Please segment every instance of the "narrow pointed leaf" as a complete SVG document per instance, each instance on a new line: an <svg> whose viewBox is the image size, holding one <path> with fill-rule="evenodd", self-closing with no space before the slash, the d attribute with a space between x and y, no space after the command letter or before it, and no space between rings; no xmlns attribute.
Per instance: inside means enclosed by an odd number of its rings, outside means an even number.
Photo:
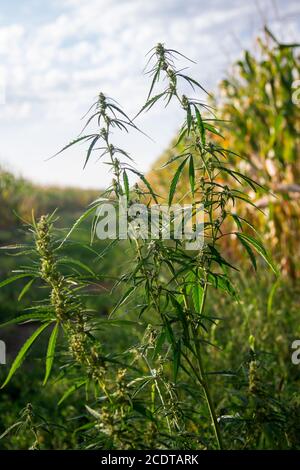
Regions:
<svg viewBox="0 0 300 470"><path fill-rule="evenodd" d="M236 234L240 240L242 239L247 243L251 245L260 255L266 262L275 274L278 275L278 271L266 250L260 241L254 238L249 235L238 233L240 234Z"/></svg>
<svg viewBox="0 0 300 470"><path fill-rule="evenodd" d="M0 288L5 286L11 283L17 281L15 280L21 279L27 277L33 277L30 274L26 273L22 274L19 274L6 279L4 281L0 282Z"/></svg>
<svg viewBox="0 0 300 470"><path fill-rule="evenodd" d="M173 200L178 182L181 174L188 159L187 157L178 167L171 183L170 187L168 204L171 205Z"/></svg>
<svg viewBox="0 0 300 470"><path fill-rule="evenodd" d="M191 154L189 162L189 177L190 185L192 193L192 195L194 195L195 189L195 175L194 164L193 157Z"/></svg>
<svg viewBox="0 0 300 470"><path fill-rule="evenodd" d="M176 384L179 369L180 365L181 353L181 341L179 340L176 344L176 346L173 351L173 375L174 381Z"/></svg>
<svg viewBox="0 0 300 470"><path fill-rule="evenodd" d="M109 317L110 318L117 309L120 308L121 304L122 306L130 296L132 293L136 288L135 286L131 286L121 298L117 304L112 311Z"/></svg>
<svg viewBox="0 0 300 470"><path fill-rule="evenodd" d="M23 298L26 293L30 288L35 279L31 279L23 288L18 297L18 301L19 301Z"/></svg>
<svg viewBox="0 0 300 470"><path fill-rule="evenodd" d="M200 131L201 139L202 146L205 146L206 142L205 129L202 119L201 115L196 105L195 107L195 112L198 126Z"/></svg>
<svg viewBox="0 0 300 470"><path fill-rule="evenodd" d="M17 355L11 367L7 377L3 384L2 383L1 389L5 387L9 382L16 371L19 368L23 361L27 353L32 345L38 337L50 324L51 323L46 323L39 327L32 335L24 344Z"/></svg>
<svg viewBox="0 0 300 470"><path fill-rule="evenodd" d="M83 166L84 170L86 166L90 157L92 151L96 143L99 139L99 136L96 136L93 140L87 152L86 161L85 159L84 168Z"/></svg>
<svg viewBox="0 0 300 470"><path fill-rule="evenodd" d="M202 287L199 283L192 286L192 298L195 310L199 313L201 307L203 295L204 292Z"/></svg>
<svg viewBox="0 0 300 470"><path fill-rule="evenodd" d="M46 360L46 369L45 376L43 384L44 385L46 384L50 375L53 364L57 337L59 329L59 323L57 323L54 327L50 336L48 346Z"/></svg>
<svg viewBox="0 0 300 470"><path fill-rule="evenodd" d="M0 324L0 328L11 325L16 324L21 324L28 321L38 321L36 320L43 321L50 321L52 318L48 315L43 313L37 312L30 312L32 313L25 314L12 319Z"/></svg>
<svg viewBox="0 0 300 470"><path fill-rule="evenodd" d="M129 190L129 185L128 176L125 170L123 172L123 180L125 192L127 199L129 200L130 195Z"/></svg>
<svg viewBox="0 0 300 470"><path fill-rule="evenodd" d="M89 216L94 212L95 212L96 208L97 207L93 206L86 211L79 217L61 243L59 247L60 248L66 241L77 227Z"/></svg>
<svg viewBox="0 0 300 470"><path fill-rule="evenodd" d="M249 245L245 240L244 238L239 236L239 234L237 234L237 236L241 243L243 245L247 252L254 268L256 271L257 269L256 259L254 254L253 251Z"/></svg>
<svg viewBox="0 0 300 470"><path fill-rule="evenodd" d="M58 405L59 406L73 393L84 385L85 385L87 381L85 379L84 381L77 383L68 388L64 394L63 395L61 399L59 400Z"/></svg>
<svg viewBox="0 0 300 470"><path fill-rule="evenodd" d="M50 158L50 159L55 157L56 156L57 156L63 152L67 149L79 142L83 140L87 139L91 137L90 135L84 135L86 136L81 136L76 139L72 141L51 157Z"/></svg>

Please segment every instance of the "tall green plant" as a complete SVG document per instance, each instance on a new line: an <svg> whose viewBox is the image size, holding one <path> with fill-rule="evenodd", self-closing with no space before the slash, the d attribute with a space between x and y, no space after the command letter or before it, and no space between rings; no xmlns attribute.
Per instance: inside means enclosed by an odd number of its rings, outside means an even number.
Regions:
<svg viewBox="0 0 300 470"><path fill-rule="evenodd" d="M266 209L268 219L256 217L259 214L253 214L252 219L264 231L276 259L281 262L283 271L294 279L299 271L298 249L299 215L299 180L300 172L299 163L300 137L300 106L293 98L300 75L299 44L286 44L278 41L266 27L265 35L258 38L256 54L246 50L244 57L235 64L233 70L220 85L220 96L218 100L221 118L228 121L225 134L227 144L246 157L243 167L251 176L265 186L270 188L276 196L268 197L258 190L257 199L261 207Z"/></svg>
<svg viewBox="0 0 300 470"><path fill-rule="evenodd" d="M114 287L119 296L108 318L103 318L85 308L85 289L97 279L89 266L79 263L78 272L66 273L60 268L60 256L73 231L85 218L94 213L92 236L93 240L100 215L97 211L107 200L116 204L120 196L126 197L129 208L135 202L146 202L150 216L151 203L159 200L156 190L135 167L128 153L112 143L112 130L138 130L134 120L130 119L116 102L100 93L97 102L92 105L85 129L92 123L96 123L97 130L80 136L65 147L62 151L79 142L88 142L85 166L95 153L111 167L113 174L112 184L79 219L63 240L54 237L52 216L43 217L31 227L35 238L34 261L31 268L22 268L17 275L1 283L4 285L24 277L31 278L25 290L32 286L32 279L40 279L48 288L49 295L46 301L12 322L43 321L41 325L23 347L14 362L3 386L7 384L21 363L33 343L42 331L53 325L47 350L45 382L49 379L56 348L58 332L63 332L66 339L67 351L65 373L76 379L60 402L84 385L88 393L94 387L94 400L85 407L94 421L89 427L88 447L117 448L177 448L224 448L218 405L214 401L213 375L223 373L211 369L207 348L215 347L208 342L207 331L216 321L207 308L207 299L213 289L237 302L238 297L229 273L236 268L223 256L219 241L225 237L236 237L256 268L255 253L260 254L276 273L275 268L260 240L243 232L243 227L249 224L235 212L236 201L252 204L245 192L245 186L255 191L260 185L249 177L238 171L228 158L237 154L209 140L210 133L219 133L214 115L209 119L201 117L203 109L209 109L203 102L180 92L179 84L188 85L194 91L204 91L199 83L175 67L176 61L183 55L159 43L150 53L148 73L153 77L146 102L138 114L148 111L162 100L166 106L175 99L183 115L183 123L177 141L187 138L183 151L168 163L178 162L169 186L168 205L172 204L184 168L188 166L189 182L186 198L192 199L194 214L203 206L204 216L204 244L200 250L186 250L184 240L175 238L175 232L171 229L171 240L162 238L163 226L159 225L159 237L154 239L132 236L130 242L131 250L129 268L120 273ZM107 342L107 331L114 326L130 328L126 347L121 351ZM229 234L224 231L224 223L230 217L238 228ZM131 172L139 177L139 182L131 189L128 176ZM221 184L220 175L227 175L227 185ZM163 82L166 86L154 94L155 89ZM229 180L234 181L234 188L229 185ZM77 260L69 260L69 267ZM203 407L203 398L207 408Z"/></svg>

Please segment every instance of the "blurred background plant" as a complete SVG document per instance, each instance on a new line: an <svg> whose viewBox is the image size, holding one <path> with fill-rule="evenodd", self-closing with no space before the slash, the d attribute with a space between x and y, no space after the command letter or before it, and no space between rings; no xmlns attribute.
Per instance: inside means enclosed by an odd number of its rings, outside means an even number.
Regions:
<svg viewBox="0 0 300 470"><path fill-rule="evenodd" d="M246 51L243 59L237 62L232 72L220 85L220 98L216 100L216 105L220 111L222 118L229 121L225 135L226 143L247 158L243 165L252 177L257 178L264 185L270 188L274 195L266 197L258 192L254 200L257 205L262 208L267 216L267 224L264 217L253 216L258 228L263 228L276 259L281 262L282 272L294 279L299 273L299 253L298 235L300 231L300 183L300 163L299 159L300 145L300 105L293 100L295 89L294 82L300 78L300 54L296 44L281 44L269 30L265 27L265 35L257 39L257 50L253 53Z"/></svg>

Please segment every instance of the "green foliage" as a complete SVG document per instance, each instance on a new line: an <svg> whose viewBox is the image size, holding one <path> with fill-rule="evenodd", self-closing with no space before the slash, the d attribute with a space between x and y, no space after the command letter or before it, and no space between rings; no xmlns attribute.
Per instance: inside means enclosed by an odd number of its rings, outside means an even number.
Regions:
<svg viewBox="0 0 300 470"><path fill-rule="evenodd" d="M238 169L231 157L235 154L213 141L210 134L220 134L215 117L208 123L201 113L208 109L203 101L180 94L180 84L188 85L196 92L203 91L202 86L175 66L181 54L158 43L150 55L149 72L152 78L148 97L140 112L148 111L161 102L175 101L183 113L183 122L178 139L182 147L177 157L166 165L176 165L170 181L167 200L172 203L183 175L183 167L188 165L190 187L182 203L192 201L194 213L202 204L204 213L204 244L200 250L187 250L183 240L176 240L173 232L170 241L162 237L164 226L159 226L159 238L152 240L132 234L130 242L116 241L125 253L125 259L113 277L104 264L107 247L100 246L94 235L98 209L106 201L116 204L119 196L126 196L129 206L136 202L145 202L150 211L151 202L158 200L159 192L130 162L132 157L111 142L113 129L128 130L138 128L114 101L100 93L97 101L91 108L85 129L94 122L98 127L97 133L87 134L81 139L88 143L85 164L95 155L106 160L113 173L112 184L75 223L66 235L56 229L56 215L44 215L30 224L31 239L26 250L26 266L20 266L19 275L28 275L36 280L26 290L26 294L38 284L45 295L26 312L36 322L38 313L44 315L42 324L22 347L5 380L5 386L37 337L50 323L54 326L47 346L45 383L52 388L57 381L63 389L57 399L61 411L75 397L80 397L77 413L76 429L72 428L72 445L77 448L94 449L209 449L283 446L275 436L278 429L287 435L286 448L300 445L289 430L292 420L292 412L279 401L268 400L268 385L261 387L260 352L249 349L248 338L255 332L247 330L251 319L238 313L244 307L234 286L242 277L223 249L222 240L231 240L231 234L226 231L228 219L236 221L237 229L234 233L254 264L256 252L277 272L266 250L253 229L236 211L237 201L250 206L245 188L262 191L261 185ZM92 269L88 263L66 253L74 235L91 214L95 217L92 225L93 255L101 264L100 270ZM110 283L111 303L107 313L91 307L89 301L91 287L102 282ZM234 350L232 331L244 331L247 343ZM29 412L29 428L34 437L34 446L39 445L38 429ZM138 175L141 179L133 188L129 187L128 174ZM226 318L219 334L220 312L225 312ZM243 234L244 223L253 231L253 235ZM249 357L237 359L239 350ZM278 418L279 413L284 414L285 422ZM261 400L266 407L261 413ZM64 148L77 143L76 139ZM233 430L231 422L238 422Z"/></svg>
<svg viewBox="0 0 300 470"><path fill-rule="evenodd" d="M220 115L225 122L224 134L226 138L225 145L230 146L247 158L239 165L250 175L265 186L271 189L273 194L263 198L262 191L258 188L256 197L261 207L266 207L267 220L256 212L250 215L257 227L261 228L276 259L281 262L283 272L295 278L299 269L299 262L297 246L297 234L299 230L299 187L300 107L293 99L296 83L300 76L299 44L281 44L266 27L265 36L257 40L257 49L255 54L245 50L244 57L235 64L232 71L220 85L220 95L216 100Z"/></svg>
<svg viewBox="0 0 300 470"><path fill-rule="evenodd" d="M216 146L221 146L231 161L236 173L231 173L237 180L236 191L239 187L240 173L247 176L242 194L235 193L237 203L241 202L238 209L239 214L252 223L264 237L265 244L278 264L281 264L281 273L295 279L299 273L299 263L297 237L299 230L299 154L300 142L299 137L300 107L296 100L298 93L297 82L300 78L299 44L281 44L266 27L265 33L258 38L254 51L245 51L243 56L229 71L226 78L220 82L219 91L212 101L213 108L205 108L204 112L195 111L198 125L202 130L201 142L205 145L205 135L209 135ZM182 151L187 145L189 138L187 126L183 126L179 133L179 138L174 138L169 147L161 156L150 171L148 178L152 185L159 189L160 195L167 197L169 180L172 176L176 160L182 158ZM176 200L181 200L191 182L190 171L187 167L183 169L182 176L176 186ZM227 251L235 252L237 261L241 258L244 248L249 251L249 246L239 247L241 240L237 239L235 247ZM227 179L226 170L222 164L223 168L219 176L220 182L226 185ZM217 108L219 120L210 112ZM220 123L222 127L221 133L214 125ZM232 231L232 225L228 219L228 231ZM249 205L243 203L247 198ZM156 171L162 165L164 169ZM246 226L245 231L251 236ZM174 163L168 166L166 162ZM214 150L220 155L219 150Z"/></svg>

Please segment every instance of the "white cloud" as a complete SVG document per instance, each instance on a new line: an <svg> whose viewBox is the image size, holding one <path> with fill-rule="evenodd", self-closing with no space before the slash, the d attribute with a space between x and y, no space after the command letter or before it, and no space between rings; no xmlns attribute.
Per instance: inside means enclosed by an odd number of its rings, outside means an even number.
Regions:
<svg viewBox="0 0 300 470"><path fill-rule="evenodd" d="M0 118L4 118L7 120L11 120L15 122L22 122L30 116L32 107L30 102L25 102L25 101L21 103L11 104L4 103L0 108Z"/></svg>
<svg viewBox="0 0 300 470"><path fill-rule="evenodd" d="M13 24L8 26L2 27L0 29L0 54L6 55L10 54L19 55L20 51L20 46L24 33L24 26L17 24Z"/></svg>
<svg viewBox="0 0 300 470"><path fill-rule="evenodd" d="M71 129L77 130L80 124L79 119L96 94L102 90L115 97L130 113L134 113L146 95L147 81L141 74L145 61L145 52L159 41L164 41L172 47L177 48L197 61L198 65L193 67L193 73L209 88L215 86L228 62L226 51L234 58L242 48L234 36L245 46L249 46L262 23L254 3L235 0L207 2L203 0L152 0L148 2L137 0L48 0L57 13L47 20L47 14L39 25L13 21L0 28L0 58L6 70L7 90L7 105L1 107L0 117L2 124L16 135L22 133L22 145L30 154L29 158L35 158L48 148L54 151L62 142L55 136L62 135L65 126L65 139L72 138ZM156 111L143 120L150 130L158 133L158 147L147 146L142 162L144 168L171 136L178 122L179 116L171 116L164 127L158 124ZM299 4L292 0L281 1L277 2L280 15L292 15L284 20L286 36L292 36L300 32L294 13L300 10ZM7 136L2 145L2 152L27 174L31 174L23 160L18 159L18 138L12 145ZM47 178L62 183L65 175L59 173L59 162L55 173L52 169L44 176L45 166L40 165L40 170L35 170L41 179ZM273 19L274 14L271 8L272 0L260 0L261 9ZM40 139L36 139L35 127L37 123L45 125L39 128ZM129 141L129 146L140 153L141 146ZM26 136L20 127L26 118ZM103 175L98 185L107 180L107 176ZM94 179L89 175L90 184L94 184ZM74 174L74 182L80 179ZM278 28L278 21L273 26Z"/></svg>

